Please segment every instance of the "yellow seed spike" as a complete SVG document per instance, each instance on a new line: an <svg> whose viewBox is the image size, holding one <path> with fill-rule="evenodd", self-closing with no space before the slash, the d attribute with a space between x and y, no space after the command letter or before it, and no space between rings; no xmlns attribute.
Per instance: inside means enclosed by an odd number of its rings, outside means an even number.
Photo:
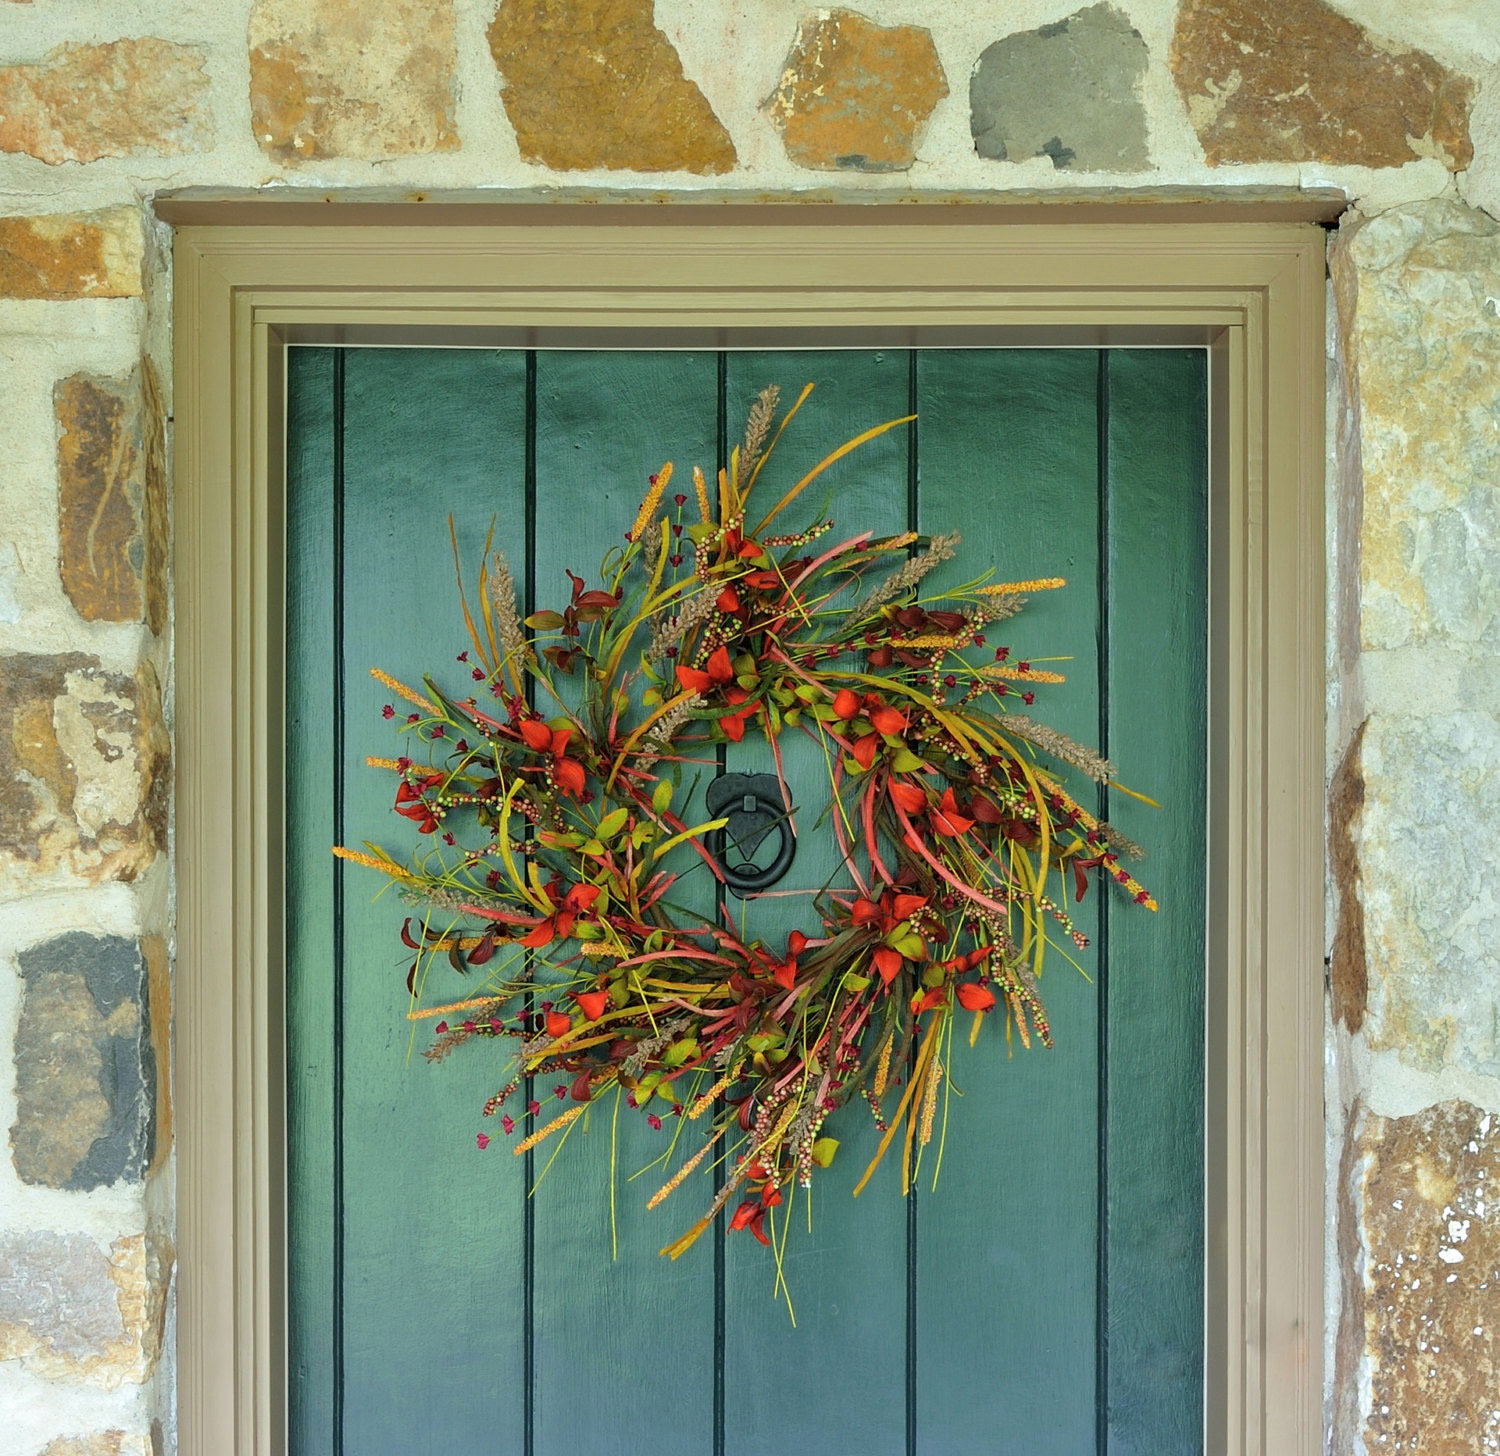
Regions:
<svg viewBox="0 0 1500 1456"><path fill-rule="evenodd" d="M437 707L424 697L380 669L371 667L370 673L372 677L393 692L432 715L437 715L439 711Z"/></svg>
<svg viewBox="0 0 1500 1456"><path fill-rule="evenodd" d="M402 764L397 760L390 759L373 756L367 756L365 762L368 767L386 769L396 771L402 771Z"/></svg>
<svg viewBox="0 0 1500 1456"><path fill-rule="evenodd" d="M981 669L980 675L984 677L1018 681L1045 683L1062 683L1066 681L1065 675L1050 670L1028 667L1024 669L1006 664L991 664Z"/></svg>
<svg viewBox="0 0 1500 1456"><path fill-rule="evenodd" d="M872 1090L873 1096L878 1100L883 1096L886 1089L895 1035L894 1031L889 1033L879 1053Z"/></svg>
<svg viewBox="0 0 1500 1456"><path fill-rule="evenodd" d="M414 876L407 870L391 861L385 860L364 852L351 850L342 846L334 846L332 852L337 857L362 866L380 871L396 879L412 880Z"/></svg>
<svg viewBox="0 0 1500 1456"><path fill-rule="evenodd" d="M947 634L929 634L916 637L897 640L893 639L891 646L907 649L922 648L956 648L967 644L970 639Z"/></svg>
<svg viewBox="0 0 1500 1456"><path fill-rule="evenodd" d="M978 594L996 596L1010 596L1060 588L1066 585L1066 578L1054 577L1009 583L992 584L978 589Z"/></svg>
<svg viewBox="0 0 1500 1456"><path fill-rule="evenodd" d="M722 1077L694 1101L685 1114L689 1120L695 1120L711 1107L714 1101L734 1083L738 1073L729 1073Z"/></svg>
<svg viewBox="0 0 1500 1456"><path fill-rule="evenodd" d="M585 1103L573 1107L530 1135L513 1148L513 1154L520 1156L550 1136L573 1122L585 1112L589 1104Z"/></svg>
<svg viewBox="0 0 1500 1456"><path fill-rule="evenodd" d="M439 1006L416 1009L407 1013L407 1019L412 1022L469 1010L491 1008L500 1004L502 998L490 996L488 997L471 998Z"/></svg>
<svg viewBox="0 0 1500 1456"><path fill-rule="evenodd" d="M656 1208L689 1176L696 1170L724 1130L720 1128L704 1144L652 1197L647 1204L648 1210Z"/></svg>
<svg viewBox="0 0 1500 1456"><path fill-rule="evenodd" d="M631 541L637 540L652 519L672 476L673 467L671 462L666 462L660 469L643 500L630 533Z"/></svg>
<svg viewBox="0 0 1500 1456"><path fill-rule="evenodd" d="M700 519L705 524L712 524L712 511L709 498L707 482L702 471L701 467L695 465L693 469L693 476Z"/></svg>
<svg viewBox="0 0 1500 1456"><path fill-rule="evenodd" d="M919 1141L924 1146L931 1142L937 1099L938 1087L944 1074L942 1062L935 1058L928 1076L922 1105Z"/></svg>

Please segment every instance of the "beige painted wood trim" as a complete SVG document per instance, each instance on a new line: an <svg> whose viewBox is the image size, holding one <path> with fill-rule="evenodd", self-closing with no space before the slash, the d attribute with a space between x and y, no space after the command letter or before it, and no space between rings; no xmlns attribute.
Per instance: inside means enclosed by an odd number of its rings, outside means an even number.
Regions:
<svg viewBox="0 0 1500 1456"><path fill-rule="evenodd" d="M882 215L787 217L643 211L640 222L551 206L544 222L461 227L187 226L177 232L175 294L179 1189L179 1441L184 1456L278 1456L284 1449L282 947L282 366L288 341L491 344L608 342L719 343L856 337L901 346L939 342L1204 343L1210 347L1211 449L1210 941L1207 1026L1207 1450L1217 1456L1314 1456L1322 1450L1323 1253L1322 946L1323 894L1323 233L1287 223L981 223L945 228Z"/></svg>

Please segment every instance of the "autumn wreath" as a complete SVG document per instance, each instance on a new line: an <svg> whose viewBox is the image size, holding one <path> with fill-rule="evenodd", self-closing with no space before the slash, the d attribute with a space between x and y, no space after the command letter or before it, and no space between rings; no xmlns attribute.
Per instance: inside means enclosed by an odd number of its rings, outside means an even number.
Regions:
<svg viewBox="0 0 1500 1456"><path fill-rule="evenodd" d="M929 1142L958 1021L968 1015L970 1046L992 1012L1024 1043L1051 1040L1037 985L1048 944L1087 945L1066 908L1095 875L1112 879L1138 904L1156 907L1121 861L1137 851L1068 792L1063 764L1101 782L1112 776L1105 760L1029 715L1036 689L1062 677L985 643L988 629L1060 579L994 583L985 578L924 596L922 582L955 553L959 537L856 533L829 545L830 519L789 535L772 531L783 511L836 460L904 420L884 422L841 445L757 517L750 502L808 388L777 424L778 391L766 389L714 486L693 470L694 497L671 492L672 466L654 475L624 544L605 555L596 586L573 574L566 606L521 617L507 561L486 544L475 614L466 601L468 697L444 692L430 676L420 692L381 673L409 751L370 763L395 775L395 808L423 839L407 864L375 846L336 853L389 875L420 913L405 922L411 1018L435 1022L434 1061L473 1041L504 1049L502 1084L484 1108L522 1152L573 1127L604 1097L676 1125L653 1208L711 1157L717 1190L704 1214L662 1252L678 1257L726 1209L729 1227L770 1242L766 1224L837 1150L827 1120L853 1098L865 1102L882 1137L855 1194L898 1136L905 1185ZM764 738L788 817L795 811L777 743L788 732L806 734L825 751L829 800L819 822L835 844L839 875L814 894L807 927L772 945L739 932L721 894L684 904L684 876L725 878L711 841L726 819L692 821L693 783L716 774L719 743ZM437 957L485 979L458 1003L424 1005L428 973ZM567 1104L545 1122L526 1088L560 1078Z"/></svg>

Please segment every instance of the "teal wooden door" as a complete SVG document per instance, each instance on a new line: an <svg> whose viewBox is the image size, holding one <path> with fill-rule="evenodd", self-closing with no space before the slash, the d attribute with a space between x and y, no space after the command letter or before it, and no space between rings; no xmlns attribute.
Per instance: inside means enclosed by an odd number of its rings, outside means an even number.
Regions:
<svg viewBox="0 0 1500 1456"><path fill-rule="evenodd" d="M1172 1456L1202 1451L1202 1078L1205 933L1206 361L1201 350L985 350L798 353L568 352L295 349L289 374L287 939L290 1432L293 1456L371 1456L418 1451L501 1456L786 1456ZM422 1061L407 1022L399 902L330 857L331 844L408 843L366 755L392 751L372 664L410 680L462 648L446 520L453 513L464 562L476 562L493 517L525 597L547 604L620 537L660 459L712 465L763 383L820 383L780 447L777 467L790 472L863 426L915 411L918 426L882 436L828 473L832 515L860 528L964 532L964 566L993 561L1002 579L1066 575L1070 587L1038 598L1007 628L1017 650L1067 654L1069 683L1047 693L1044 719L1114 758L1125 782L1164 803L1159 813L1115 793L1108 817L1147 848L1156 916L1093 894L1078 908L1090 980L1058 961L1042 985L1057 1048L1008 1054L994 1033L960 1061L941 1181L902 1198L892 1158L857 1202L847 1196L875 1141L857 1103L841 1113L839 1162L817 1181L815 1224L788 1245L794 1329L761 1246L719 1229L674 1264L656 1253L707 1196L646 1211L650 1182L622 1183L614 1205L619 1258L611 1260L610 1145L624 1175L659 1155L662 1145L637 1116L569 1140L528 1198L548 1144L521 1159L474 1142L500 1059L468 1047L437 1067ZM788 884L820 885L830 868L806 833ZM755 933L790 928L795 900L751 904ZM787 775L815 786L821 771L788 746ZM757 769L746 747L727 755L727 768Z"/></svg>

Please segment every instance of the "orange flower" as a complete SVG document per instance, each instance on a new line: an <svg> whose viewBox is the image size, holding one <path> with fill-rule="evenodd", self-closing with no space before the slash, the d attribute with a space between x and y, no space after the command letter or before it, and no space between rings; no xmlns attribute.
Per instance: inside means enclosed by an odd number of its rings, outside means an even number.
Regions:
<svg viewBox="0 0 1500 1456"><path fill-rule="evenodd" d="M975 821L960 813L953 789L950 785L945 790L938 805L932 808L929 813L929 821L936 833L950 837L960 835L972 827Z"/></svg>
<svg viewBox="0 0 1500 1456"><path fill-rule="evenodd" d="M575 884L560 898L557 893L557 880L546 886L546 893L554 908L552 914L540 921L520 942L526 948L540 948L548 944L555 938L566 938L571 935L575 921L588 913L600 894L599 886L587 884Z"/></svg>
<svg viewBox="0 0 1500 1456"><path fill-rule="evenodd" d="M577 993L575 999L589 1021L597 1021L605 1012L609 1002L608 992L601 990Z"/></svg>
<svg viewBox="0 0 1500 1456"><path fill-rule="evenodd" d="M996 998L993 992L986 987L973 983L964 983L957 986L956 993L960 1005L966 1010L986 1013L996 1005Z"/></svg>
<svg viewBox="0 0 1500 1456"><path fill-rule="evenodd" d="M676 675L681 686L687 690L700 693L707 693L732 681L734 677L733 669L726 647L721 645L710 656L704 670L680 665L676 666Z"/></svg>

